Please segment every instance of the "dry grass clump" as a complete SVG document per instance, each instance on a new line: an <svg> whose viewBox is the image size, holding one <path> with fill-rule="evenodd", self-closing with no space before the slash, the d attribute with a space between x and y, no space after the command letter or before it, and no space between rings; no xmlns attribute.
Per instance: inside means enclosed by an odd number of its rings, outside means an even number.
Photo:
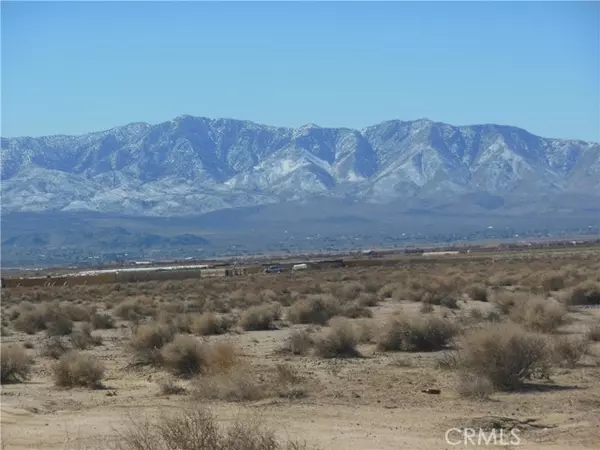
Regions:
<svg viewBox="0 0 600 450"><path fill-rule="evenodd" d="M162 363L162 356L160 351L165 345L173 340L175 334L175 330L172 326L160 323L155 322L151 323L139 325L134 331L129 344L134 353L136 364L158 364Z"/></svg>
<svg viewBox="0 0 600 450"><path fill-rule="evenodd" d="M547 378L549 374L549 361L550 353L546 339L542 336L523 330L517 324L494 324L486 328L476 329L467 334L461 339L457 365L463 377L481 377L487 379L495 389L506 390L515 390L523 386L524 381L536 378Z"/></svg>
<svg viewBox="0 0 600 450"><path fill-rule="evenodd" d="M197 341L194 337L186 335L177 335L172 342L168 343L162 348L161 355L164 366L170 370L175 376L190 377L204 372L209 364L209 356L204 345Z"/></svg>
<svg viewBox="0 0 600 450"><path fill-rule="evenodd" d="M278 304L263 304L261 305L253 306L243 311L238 324L246 331L250 331L269 330L275 328L275 322L280 318L281 312L281 306Z"/></svg>
<svg viewBox="0 0 600 450"><path fill-rule="evenodd" d="M545 292L558 291L564 288L566 284L566 273L561 271L550 271L542 274L540 278L540 283L542 287Z"/></svg>
<svg viewBox="0 0 600 450"><path fill-rule="evenodd" d="M111 329L115 328L115 321L113 317L109 314L103 313L97 313L97 312L91 315L91 324L94 329Z"/></svg>
<svg viewBox="0 0 600 450"><path fill-rule="evenodd" d="M100 336L93 336L91 326L89 323L84 323L78 328L74 330L71 334L71 340L73 347L82 350L84 350L92 346L97 346L102 344L102 340Z"/></svg>
<svg viewBox="0 0 600 450"><path fill-rule="evenodd" d="M284 345L283 350L287 352L291 353L295 355L304 355L308 354L313 347L314 343L314 339L308 331L304 330L296 330L292 332Z"/></svg>
<svg viewBox="0 0 600 450"><path fill-rule="evenodd" d="M338 358L359 357L360 354L356 348L358 341L355 330L351 321L347 319L339 318L332 321L331 326L320 336L314 341L315 350L317 355L324 358Z"/></svg>
<svg viewBox="0 0 600 450"><path fill-rule="evenodd" d="M316 324L323 325L327 323L330 318L338 314L341 310L340 304L338 300L330 294L312 294L303 299L297 301L289 308L287 317L290 322L296 324Z"/></svg>
<svg viewBox="0 0 600 450"><path fill-rule="evenodd" d="M232 325L232 321L225 317L211 312L206 312L202 314L192 316L189 327L191 333L202 336L224 334L228 332Z"/></svg>
<svg viewBox="0 0 600 450"><path fill-rule="evenodd" d="M476 283L467 287L466 293L472 300L484 302L488 302L488 287L481 283Z"/></svg>
<svg viewBox="0 0 600 450"><path fill-rule="evenodd" d="M600 305L600 282L596 282L592 280L588 280L561 294L561 298L565 305L570 306L593 305Z"/></svg>
<svg viewBox="0 0 600 450"><path fill-rule="evenodd" d="M532 331L548 333L556 331L557 328L565 322L567 311L555 300L531 295L533 296L521 296L509 310L509 316L511 320L522 325L527 330Z"/></svg>
<svg viewBox="0 0 600 450"><path fill-rule="evenodd" d="M40 355L44 357L48 357L54 359L59 359L63 355L72 349L66 337L60 336L48 336L42 343L40 350Z"/></svg>
<svg viewBox="0 0 600 450"><path fill-rule="evenodd" d="M307 448L305 444L293 441L279 441L271 430L265 429L259 421L248 419L243 423L240 418L232 425L227 428L223 428L218 425L214 416L200 407L194 407L185 409L170 415L164 414L152 424L148 419L140 420L131 419L129 428L126 432L121 434L116 450L264 450L302 450Z"/></svg>
<svg viewBox="0 0 600 450"><path fill-rule="evenodd" d="M464 373L460 378L457 388L458 393L463 397L477 399L481 400L486 399L493 393L494 387L489 379L480 375L468 373Z"/></svg>
<svg viewBox="0 0 600 450"><path fill-rule="evenodd" d="M377 339L377 348L381 351L394 351L417 352L439 351L447 347L453 338L458 333L458 328L448 320L435 315L427 316L409 315L411 316L398 317L391 319L384 327Z"/></svg>
<svg viewBox="0 0 600 450"><path fill-rule="evenodd" d="M57 303L49 304L40 304L33 306L29 302L20 306L14 313L14 328L19 331L29 334L35 334L36 332L46 330L46 333L51 336L58 335L66 335L70 334L73 328L73 321L68 317Z"/></svg>
<svg viewBox="0 0 600 450"><path fill-rule="evenodd" d="M586 353L589 347L589 340L588 336L578 336L574 337L570 336L560 336L555 338L551 344L552 358L554 363L562 367L573 368Z"/></svg>
<svg viewBox="0 0 600 450"><path fill-rule="evenodd" d="M86 322L90 321L91 314L89 309L82 306L67 302L63 302L60 306L61 312L73 321L77 321Z"/></svg>
<svg viewBox="0 0 600 450"><path fill-rule="evenodd" d="M166 396L173 395L180 395L186 393L186 389L178 384L177 384L176 380L169 376L158 381L157 383L159 387L159 391L160 395Z"/></svg>
<svg viewBox="0 0 600 450"><path fill-rule="evenodd" d="M71 351L61 357L53 368L53 372L56 386L69 388L74 387L87 387L92 389L101 387L101 383L104 373L104 366L95 358L88 354L80 353L76 351Z"/></svg>
<svg viewBox="0 0 600 450"><path fill-rule="evenodd" d="M28 379L31 372L32 360L22 348L9 344L2 344L0 351L0 380L2 384L7 383L17 383L22 382Z"/></svg>
<svg viewBox="0 0 600 450"><path fill-rule="evenodd" d="M124 320L131 320L135 321L142 317L147 317L154 316L156 312L156 308L153 301L149 298L143 297L138 297L136 298L128 298L117 305L114 309L114 314L118 317Z"/></svg>
<svg viewBox="0 0 600 450"><path fill-rule="evenodd" d="M271 387L268 383L261 379L250 369L246 367L239 367L229 371L218 373L213 373L206 376L199 377L194 383L193 396L199 399L218 400L230 402L255 401L268 397Z"/></svg>

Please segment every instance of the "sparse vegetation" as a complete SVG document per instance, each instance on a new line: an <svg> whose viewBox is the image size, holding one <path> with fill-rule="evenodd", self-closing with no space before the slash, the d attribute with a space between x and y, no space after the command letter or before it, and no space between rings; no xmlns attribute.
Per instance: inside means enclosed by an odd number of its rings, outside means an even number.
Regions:
<svg viewBox="0 0 600 450"><path fill-rule="evenodd" d="M352 322L347 319L338 318L340 319L331 322L331 326L320 336L315 339L315 347L317 355L324 358L358 357L360 354L356 348L358 341Z"/></svg>
<svg viewBox="0 0 600 450"><path fill-rule="evenodd" d="M72 388L73 387L85 387L93 389L101 387L101 383L104 373L104 369L103 365L89 354L81 353L74 350L63 355L55 365L53 369L55 384L60 387Z"/></svg>
<svg viewBox="0 0 600 450"><path fill-rule="evenodd" d="M239 322L240 326L245 330L249 331L268 330L274 328L274 322L279 318L281 311L280 306L275 304L265 304L261 305L253 306L243 312Z"/></svg>
<svg viewBox="0 0 600 450"><path fill-rule="evenodd" d="M547 341L544 337L524 330L517 325L511 324L496 324L489 327L474 330L463 337L460 343L459 368L466 377L481 377L487 379L494 388L504 390L514 390L520 388L526 380L549 377L549 363L550 353Z"/></svg>
<svg viewBox="0 0 600 450"><path fill-rule="evenodd" d="M457 328L449 321L440 317L431 315L433 316L414 316L398 317L394 318L387 323L382 330L378 338L377 347L380 351L403 351L407 352L430 351L435 351L444 349L450 342L457 332Z"/></svg>
<svg viewBox="0 0 600 450"><path fill-rule="evenodd" d="M17 383L22 382L28 379L30 375L33 361L31 359L23 349L15 345L6 344L2 344L0 352L1 382L2 384L9 383Z"/></svg>

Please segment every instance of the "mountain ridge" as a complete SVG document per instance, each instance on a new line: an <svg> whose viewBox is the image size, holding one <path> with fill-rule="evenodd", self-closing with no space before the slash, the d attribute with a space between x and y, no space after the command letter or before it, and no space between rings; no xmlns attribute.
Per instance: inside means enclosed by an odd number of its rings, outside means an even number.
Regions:
<svg viewBox="0 0 600 450"><path fill-rule="evenodd" d="M515 126L488 124L456 126L423 118L412 121L390 120L361 129L326 127L310 124L297 128L269 126L245 120L199 117L180 115L174 119L154 125L138 122L78 136L62 135L35 137L1 138L1 156L3 212L65 211L94 211L159 216L184 216L237 207L295 201L310 202L312 198L324 196L358 202L379 203L451 200L465 195L537 199L549 194L588 195L600 191L600 143L539 137Z"/></svg>

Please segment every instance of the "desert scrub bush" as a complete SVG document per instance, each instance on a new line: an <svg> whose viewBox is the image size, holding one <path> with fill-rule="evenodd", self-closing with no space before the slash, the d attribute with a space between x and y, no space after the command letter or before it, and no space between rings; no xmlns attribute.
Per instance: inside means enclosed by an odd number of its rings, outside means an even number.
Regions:
<svg viewBox="0 0 600 450"><path fill-rule="evenodd" d="M588 280L578 285L571 289L561 293L561 299L566 306L596 305L600 305L600 282L596 282L592 280Z"/></svg>
<svg viewBox="0 0 600 450"><path fill-rule="evenodd" d="M118 317L124 320L137 320L141 317L155 316L156 308L154 302L149 298L128 298L117 305L114 309L114 314Z"/></svg>
<svg viewBox="0 0 600 450"><path fill-rule="evenodd" d="M161 355L164 366L170 370L174 375L188 378L203 372L210 363L209 359L210 357L204 345L193 337L188 335L177 335L172 342L168 343L162 348Z"/></svg>
<svg viewBox="0 0 600 450"><path fill-rule="evenodd" d="M175 328L169 325L153 322L154 323L143 324L136 327L129 343L130 348L133 350L136 364L144 365L147 364L158 364L162 363L162 357L160 350L168 343L172 341L175 335Z"/></svg>
<svg viewBox="0 0 600 450"><path fill-rule="evenodd" d="M377 297L374 293L370 292L361 292L356 299L356 304L357 304L362 307L373 307L378 305L378 301Z"/></svg>
<svg viewBox="0 0 600 450"><path fill-rule="evenodd" d="M2 344L0 350L0 380L2 384L9 383L17 383L25 381L29 378L33 361L22 348L9 344Z"/></svg>
<svg viewBox="0 0 600 450"><path fill-rule="evenodd" d="M562 367L574 368L577 363L585 354L589 347L589 340L588 336L556 336L551 342L552 359L554 363Z"/></svg>
<svg viewBox="0 0 600 450"><path fill-rule="evenodd" d="M159 389L159 394L164 396L175 395L180 395L186 393L186 389L178 384L177 384L176 380L169 376L161 379L157 382Z"/></svg>
<svg viewBox="0 0 600 450"><path fill-rule="evenodd" d="M83 350L87 349L92 346L97 346L102 344L102 340L100 336L93 336L91 326L89 323L85 323L71 332L71 341L74 348L78 349Z"/></svg>
<svg viewBox="0 0 600 450"><path fill-rule="evenodd" d="M239 325L246 331L271 330L275 326L274 322L279 319L281 312L281 306L278 304L261 304L263 305L252 306L242 312L239 322Z"/></svg>
<svg viewBox="0 0 600 450"><path fill-rule="evenodd" d="M337 318L332 321L329 328L316 338L314 343L316 354L323 358L334 358L357 357L361 356L356 347L358 341L353 324L350 320L342 318Z"/></svg>
<svg viewBox="0 0 600 450"><path fill-rule="evenodd" d="M486 399L493 393L494 387L488 378L480 375L465 373L459 378L457 389L460 396L468 398L472 398L481 400Z"/></svg>
<svg viewBox="0 0 600 450"><path fill-rule="evenodd" d="M271 387L267 382L260 380L258 376L253 371L246 367L239 367L232 370L218 373L212 373L200 377L194 380L192 394L196 399L206 399L233 402L254 401L262 399L269 395Z"/></svg>
<svg viewBox="0 0 600 450"><path fill-rule="evenodd" d="M283 348L284 351L291 353L295 355L305 355L309 353L312 348L314 344L313 338L309 332L305 330L294 330L290 335L286 341Z"/></svg>
<svg viewBox="0 0 600 450"><path fill-rule="evenodd" d="M545 292L558 291L564 288L566 283L566 273L558 271L549 271L541 274L540 279L540 283L542 288Z"/></svg>
<svg viewBox="0 0 600 450"><path fill-rule="evenodd" d="M296 324L316 324L323 325L327 323L331 317L335 316L340 312L341 308L338 300L330 294L311 294L305 298L297 301L289 308L287 317L290 322Z"/></svg>
<svg viewBox="0 0 600 450"><path fill-rule="evenodd" d="M90 311L86 308L82 306L73 304L68 302L63 302L60 306L61 312L65 315L72 321L79 321L86 322L90 321L91 316Z"/></svg>
<svg viewBox="0 0 600 450"><path fill-rule="evenodd" d="M515 390L523 386L524 381L539 378L549 378L549 361L550 354L546 338L538 334L528 332L515 324L506 324L494 324L486 328L475 329L464 335L460 341L460 349L458 353L457 365L463 377L470 377L474 376L486 378L495 389L506 390Z"/></svg>
<svg viewBox="0 0 600 450"><path fill-rule="evenodd" d="M211 312L207 312L205 313L192 316L190 323L190 332L196 335L202 336L224 334L228 332L232 325L232 322L227 317L221 316Z"/></svg>
<svg viewBox="0 0 600 450"><path fill-rule="evenodd" d="M30 335L42 330L46 329L45 308L40 305L34 306L30 304L28 305L21 305L21 307L16 310L16 317L15 315L13 326L15 330L23 332Z"/></svg>
<svg viewBox="0 0 600 450"><path fill-rule="evenodd" d="M522 295L512 306L509 311L509 318L513 321L522 325L527 330L547 333L556 331L557 328L565 322L567 312L561 304L554 300L532 295Z"/></svg>
<svg viewBox="0 0 600 450"><path fill-rule="evenodd" d="M40 355L44 357L55 359L59 359L63 355L68 352L71 348L69 343L66 337L60 336L49 336L44 339L40 347Z"/></svg>
<svg viewBox="0 0 600 450"><path fill-rule="evenodd" d="M57 363L53 366L53 373L56 386L68 388L77 387L85 387L93 389L101 387L101 383L104 373L104 366L95 358L88 354L82 353L75 351L70 351L61 357Z"/></svg>
<svg viewBox="0 0 600 450"><path fill-rule="evenodd" d="M343 304L337 314L337 315L345 317L354 319L363 318L373 318L373 312L368 308L360 305L356 302L351 302L353 303Z"/></svg>
<svg viewBox="0 0 600 450"><path fill-rule="evenodd" d="M466 293L472 300L476 301L487 302L488 300L488 291L487 286L481 283L476 283L471 285L466 288Z"/></svg>
<svg viewBox="0 0 600 450"><path fill-rule="evenodd" d="M271 430L267 429L257 420L252 418L238 419L227 428L220 427L215 418L211 413L198 406L181 410L173 414L164 413L153 423L146 418L142 420L130 418L128 430L120 433L115 450L261 450L307 450L307 445L293 441L279 441Z"/></svg>
<svg viewBox="0 0 600 450"><path fill-rule="evenodd" d="M60 308L53 306L48 306L45 311L45 331L48 336L68 336L72 331L74 326L73 322Z"/></svg>
<svg viewBox="0 0 600 450"><path fill-rule="evenodd" d="M409 315L404 317L400 316L392 319L385 324L378 337L377 342L377 349L380 351L396 351L415 352L438 351L447 347L458 331L458 327L448 320L434 315L428 316Z"/></svg>
<svg viewBox="0 0 600 450"><path fill-rule="evenodd" d="M95 312L91 317L91 324L94 329L111 329L115 328L115 321L113 317L109 314L105 313L99 313Z"/></svg>

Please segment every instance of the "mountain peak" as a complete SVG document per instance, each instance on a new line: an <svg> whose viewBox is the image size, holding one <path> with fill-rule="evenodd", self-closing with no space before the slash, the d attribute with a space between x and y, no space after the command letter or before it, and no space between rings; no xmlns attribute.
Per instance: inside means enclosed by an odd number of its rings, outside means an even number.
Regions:
<svg viewBox="0 0 600 450"><path fill-rule="evenodd" d="M454 198L473 193L500 196L543 196L565 193L574 195L600 191L600 144L540 138L518 128L496 125L454 126L422 118L412 121L391 120L359 131L347 128L324 128L310 122L297 129L269 126L233 119L213 119L182 114L169 122L156 125L137 123L80 136L59 136L40 138L2 138L1 156L3 212L34 211L97 211L149 215L188 215L223 209L325 197L357 202L387 202L426 199Z"/></svg>

